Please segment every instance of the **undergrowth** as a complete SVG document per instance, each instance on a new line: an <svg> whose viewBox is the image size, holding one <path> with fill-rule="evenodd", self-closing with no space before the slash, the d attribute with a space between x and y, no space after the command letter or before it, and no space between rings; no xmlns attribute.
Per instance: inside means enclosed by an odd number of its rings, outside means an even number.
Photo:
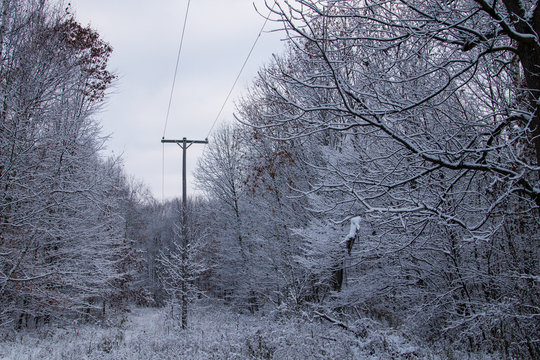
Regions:
<svg viewBox="0 0 540 360"><path fill-rule="evenodd" d="M182 330L174 312L169 308L134 308L129 315L105 326L87 324L64 327L52 327L18 333L0 342L0 359L7 359L159 359L354 359L448 359L461 356L455 349L449 357L447 351L436 354L418 346L410 339L396 331L369 326L360 336L324 321L309 321L296 317L282 317L245 314L237 314L219 303L207 303L195 305L191 310L188 329ZM466 358L482 359L468 354Z"/></svg>

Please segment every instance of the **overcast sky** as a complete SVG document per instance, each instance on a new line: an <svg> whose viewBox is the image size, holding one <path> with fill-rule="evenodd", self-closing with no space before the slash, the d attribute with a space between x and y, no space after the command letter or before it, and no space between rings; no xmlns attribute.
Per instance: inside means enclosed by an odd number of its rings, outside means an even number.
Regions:
<svg viewBox="0 0 540 360"><path fill-rule="evenodd" d="M157 199L162 199L162 145L160 141L163 134L167 109L187 0L70 0L71 8L82 25L89 25L100 33L101 37L114 48L109 67L118 75L118 80L103 110L98 117L102 124L104 134L111 134L107 149L115 154L122 154L126 172L147 185ZM193 0L191 2L177 80L165 137L169 139L205 139L264 21L255 10L254 5L262 12L268 13L263 0ZM269 22L254 51L217 126L232 119L235 101L246 89L256 75L258 68L268 62L273 53L279 53L283 50L282 34L268 31L277 26ZM181 148L173 144L165 144L165 199L181 196ZM188 151L188 191L192 191L193 179L191 174L205 145L193 145Z"/></svg>

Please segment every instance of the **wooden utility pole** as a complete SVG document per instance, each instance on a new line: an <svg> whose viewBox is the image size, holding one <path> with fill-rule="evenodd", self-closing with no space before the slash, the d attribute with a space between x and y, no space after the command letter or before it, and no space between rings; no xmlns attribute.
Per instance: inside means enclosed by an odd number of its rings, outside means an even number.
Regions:
<svg viewBox="0 0 540 360"><path fill-rule="evenodd" d="M186 155L187 149L193 144L208 144L208 140L187 140L185 137L181 140L170 140L162 138L160 143L175 143L181 147L183 155L182 170L182 249L182 262L181 266L182 276L183 277L181 286L182 292L181 296L182 300L181 318L183 330L187 327L187 309L188 305L187 288L188 269L187 264L187 256L188 258L187 249L189 244L187 226L187 189L186 166Z"/></svg>

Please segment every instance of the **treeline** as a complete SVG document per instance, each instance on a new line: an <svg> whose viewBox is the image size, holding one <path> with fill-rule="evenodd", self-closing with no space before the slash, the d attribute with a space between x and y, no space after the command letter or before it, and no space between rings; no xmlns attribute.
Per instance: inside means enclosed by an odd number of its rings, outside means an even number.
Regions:
<svg viewBox="0 0 540 360"><path fill-rule="evenodd" d="M539 354L539 234L540 80L538 69L540 62L540 9L535 1L509 1L490 3L482 1L309 1L277 2L272 11L287 32L288 50L261 69L248 94L238 102L237 123L216 132L199 166L198 181L218 215L212 229L216 242L212 292L252 311L267 306L279 311L322 318L361 334L366 317L403 329L427 341L473 351L496 351L510 358L538 358Z"/></svg>
<svg viewBox="0 0 540 360"><path fill-rule="evenodd" d="M97 123L92 119L108 86L114 77L105 67L111 48L91 30L81 27L67 12L51 8L45 2L29 1L3 1L1 7L0 42L0 198L0 298L2 323L14 323L19 327L31 322L47 321L58 312L89 312L106 296L115 292L114 283L121 280L116 266L122 245L123 232L117 215L121 176L118 164L113 160L104 160L98 155L104 139L100 138Z"/></svg>

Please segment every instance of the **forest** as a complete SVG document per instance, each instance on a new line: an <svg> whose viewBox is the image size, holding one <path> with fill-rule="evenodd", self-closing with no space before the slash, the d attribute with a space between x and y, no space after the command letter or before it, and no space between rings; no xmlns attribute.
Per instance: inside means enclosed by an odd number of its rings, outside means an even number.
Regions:
<svg viewBox="0 0 540 360"><path fill-rule="evenodd" d="M159 202L144 185L124 172L121 158L102 156L107 141L96 118L117 76L107 67L112 48L96 31L81 25L69 10L47 0L2 0L0 10L0 342L15 338L17 333L65 324L101 324L134 308L170 309L178 331L200 326L200 302L217 302L233 314L261 317L265 321L298 324L298 333L337 329L358 344L375 328L396 331L424 349L446 349L442 358L452 359L448 349L507 359L540 359L540 6L536 0L352 0L316 0L270 1L266 5L286 36L286 51L263 64L243 99L238 99L234 122L221 125L211 137L194 175L201 196ZM261 344L262 328L257 331L259 352L251 358L281 358ZM396 358L439 358L419 352ZM377 352L372 350L373 358L395 358ZM333 346L349 347L342 336Z"/></svg>

